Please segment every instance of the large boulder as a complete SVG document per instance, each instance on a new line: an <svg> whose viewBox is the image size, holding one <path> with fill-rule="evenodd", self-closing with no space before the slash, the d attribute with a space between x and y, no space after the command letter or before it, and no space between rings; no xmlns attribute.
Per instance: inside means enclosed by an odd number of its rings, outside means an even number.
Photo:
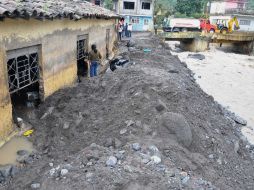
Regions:
<svg viewBox="0 0 254 190"><path fill-rule="evenodd" d="M179 143L186 147L190 147L190 146L192 143L192 132L190 127L184 116L178 113L166 112L161 117L161 125L167 129L168 129L169 133L171 134L175 134L178 142Z"/></svg>

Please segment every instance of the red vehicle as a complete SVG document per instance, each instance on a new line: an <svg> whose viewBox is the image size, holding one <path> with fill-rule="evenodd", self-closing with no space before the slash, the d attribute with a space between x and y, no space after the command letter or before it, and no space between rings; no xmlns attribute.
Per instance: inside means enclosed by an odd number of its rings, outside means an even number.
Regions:
<svg viewBox="0 0 254 190"><path fill-rule="evenodd" d="M200 19L200 26L201 30L206 30L207 32L214 33L216 31L217 27L216 25L211 24L209 20L204 19Z"/></svg>

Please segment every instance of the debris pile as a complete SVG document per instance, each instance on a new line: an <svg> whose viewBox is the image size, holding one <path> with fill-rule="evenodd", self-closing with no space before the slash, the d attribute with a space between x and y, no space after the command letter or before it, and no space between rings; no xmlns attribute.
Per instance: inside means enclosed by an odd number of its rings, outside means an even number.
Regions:
<svg viewBox="0 0 254 190"><path fill-rule="evenodd" d="M41 157L39 161L29 164L23 173L17 176L9 183L4 183L1 189L25 189L29 188L52 189L117 189L125 190L138 189L253 189L253 180L254 170L252 166L251 149L241 137L240 131L241 125L232 122L227 118L219 105L196 84L192 74L178 58L171 55L169 51L162 46L156 37L137 35L134 45L140 47L130 52L124 43L120 48L122 54L127 54L132 62L137 63L122 69L118 69L113 73L108 71L102 76L85 81L73 87L62 90L49 97L36 113L36 117L30 121L35 128L35 132L32 138L38 153ZM149 53L144 52L145 47L151 49Z"/></svg>

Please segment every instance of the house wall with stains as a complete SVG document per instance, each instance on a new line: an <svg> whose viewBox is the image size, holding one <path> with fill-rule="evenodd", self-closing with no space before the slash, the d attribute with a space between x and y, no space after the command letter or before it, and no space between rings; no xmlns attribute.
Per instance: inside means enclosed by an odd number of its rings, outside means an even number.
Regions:
<svg viewBox="0 0 254 190"><path fill-rule="evenodd" d="M34 19L27 20L21 19L5 19L4 21L0 21L0 27L1 31L0 40L0 119L0 141L4 139L13 129L12 122L12 106L9 91L8 83L7 60L7 51L33 46L39 46L40 84L40 91L43 100L61 88L68 87L76 81L77 69L77 39L79 35L84 35L88 34L89 48L94 42L104 58L106 55L106 30L110 28L109 49L110 54L117 39L117 34L115 30L116 19L84 19L77 21L66 19L44 20L42 21Z"/></svg>

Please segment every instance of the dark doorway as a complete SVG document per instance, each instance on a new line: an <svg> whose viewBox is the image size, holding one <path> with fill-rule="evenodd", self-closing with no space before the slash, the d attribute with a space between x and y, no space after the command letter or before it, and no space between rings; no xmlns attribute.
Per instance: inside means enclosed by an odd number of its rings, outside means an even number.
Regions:
<svg viewBox="0 0 254 190"><path fill-rule="evenodd" d="M26 108L35 108L40 103L39 88L40 69L39 64L39 46L29 47L20 49L12 50L7 52L7 62L8 78L9 90L12 104L13 108L14 120L16 115L22 115L26 112Z"/></svg>
<svg viewBox="0 0 254 190"><path fill-rule="evenodd" d="M106 32L106 57L108 60L109 56L109 50L110 36L110 29L107 29Z"/></svg>
<svg viewBox="0 0 254 190"><path fill-rule="evenodd" d="M82 36L78 36L77 45L77 73L79 82L81 81L81 77L89 76L88 75L88 62L86 61L88 58L88 35L80 35Z"/></svg>

